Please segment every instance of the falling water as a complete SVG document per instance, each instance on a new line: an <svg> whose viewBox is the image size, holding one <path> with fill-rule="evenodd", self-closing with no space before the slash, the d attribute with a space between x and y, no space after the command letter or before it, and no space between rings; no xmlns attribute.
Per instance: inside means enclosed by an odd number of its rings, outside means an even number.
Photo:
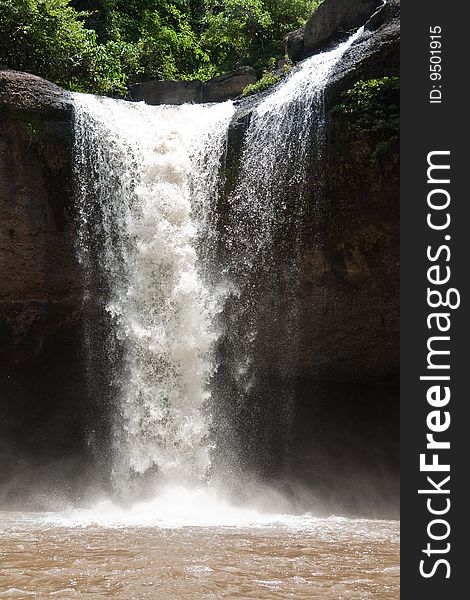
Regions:
<svg viewBox="0 0 470 600"><path fill-rule="evenodd" d="M273 454L289 454L289 422L293 397L290 355L297 348L296 302L302 218L309 165L320 164L324 143L324 89L334 66L361 33L361 29L340 46L307 60L255 108L244 136L239 169L231 188L218 195L223 186L220 171L234 108L231 102L215 105L151 106L74 94L76 171L79 184L77 203L79 220L78 255L84 271L87 321L85 335L90 389L97 401L108 404L108 437L100 441L92 425L89 440L109 463L115 488L133 495L142 481L165 484L196 486L208 479L213 455L222 456L217 466L243 475L242 448L268 462ZM281 337L282 355L274 359L264 344L262 330L275 325ZM259 398L274 384L275 390L269 416ZM321 190L321 169L316 168L314 186ZM224 217L216 214L222 201ZM283 311L282 323L275 318Z"/></svg>
<svg viewBox="0 0 470 600"><path fill-rule="evenodd" d="M96 409L89 417L89 442L105 472L111 471L114 490L132 500L132 506L93 494L90 505L61 507L59 513L0 513L3 570L0 574L0 595L14 599L29 596L143 598L168 600L227 596L266 599L285 597L335 599L341 597L396 598L399 591L398 522L292 514L292 506L282 495L259 484L246 506L235 505L204 484L214 473L224 480L231 471L246 479L249 455L269 462L269 456L288 454L290 401L293 396L290 353L297 345L296 303L303 220L309 204L321 202L324 135L323 91L335 64L361 32L343 44L306 61L255 108L243 136L238 170L225 158L234 110L233 104L157 107L74 94L78 233L77 250L84 277L84 344L89 390ZM308 510L317 510L309 497Z"/></svg>
<svg viewBox="0 0 470 600"><path fill-rule="evenodd" d="M118 395L115 418L112 428L112 462L114 483L130 487L133 478L148 472L188 484L204 477L210 463L208 434L209 418L204 406L208 399L208 381L214 367L210 351L217 334L215 325L219 309L220 291L206 284L198 259L198 242L211 225L207 222L208 205L217 192L217 173L233 108L231 103L211 106L151 107L89 96L76 95L74 99L76 114L76 164L81 185L78 200L79 222L79 256L84 267L89 296L93 294L93 270L97 268L104 276L104 282L95 282L95 291L104 285L105 305L111 328L110 339L103 351L111 354L111 363L119 358L116 347L121 348L122 363L113 375ZM87 338L95 336L96 323L92 320L88 325Z"/></svg>
<svg viewBox="0 0 470 600"><path fill-rule="evenodd" d="M245 266L253 267L265 253L270 253L273 231L284 214L296 207L301 207L305 189L307 170L311 165L312 153L317 162L321 161L325 143L325 118L324 95L326 86L335 66L344 54L363 33L362 28L344 42L331 50L315 55L307 60L254 109L244 141L241 161L241 173L231 199L237 217L235 221L236 233L233 237L233 246L238 245L238 261ZM322 179L322 172L319 168L314 174Z"/></svg>
<svg viewBox="0 0 470 600"><path fill-rule="evenodd" d="M253 469L255 477L263 473L269 479L288 471L293 429L297 359L301 332L299 322L299 290L303 240L307 238L304 228L310 217L317 218L322 205L324 156L326 142L324 92L336 64L363 32L362 28L345 41L331 50L316 55L305 61L253 110L243 141L237 176L228 185L223 223L223 254L228 279L234 283L234 294L226 303L225 317L231 326L224 331L222 355L227 367L218 371L219 421L221 432L219 461L224 467L224 478L233 477L234 468L240 478L246 478L247 472Z"/></svg>

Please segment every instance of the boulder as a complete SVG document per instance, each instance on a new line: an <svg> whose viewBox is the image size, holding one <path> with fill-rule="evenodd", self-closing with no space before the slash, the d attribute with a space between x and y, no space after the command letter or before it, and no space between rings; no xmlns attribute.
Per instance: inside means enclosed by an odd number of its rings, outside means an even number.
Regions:
<svg viewBox="0 0 470 600"><path fill-rule="evenodd" d="M304 27L304 48L306 55L312 54L316 50L339 38L349 31L366 23L369 18L378 8L382 4L382 0L325 0L312 15Z"/></svg>
<svg viewBox="0 0 470 600"><path fill-rule="evenodd" d="M63 112L64 114L71 110L71 106L69 100L69 95L62 89L56 85L42 78L32 74L10 70L0 70L0 108L3 112L8 111L13 111L17 113L21 111L48 112Z"/></svg>
<svg viewBox="0 0 470 600"><path fill-rule="evenodd" d="M257 82L258 78L256 72L253 68L244 66L231 73L211 79L204 84L202 96L203 102L219 102L236 98L242 95L243 90L246 86Z"/></svg>
<svg viewBox="0 0 470 600"><path fill-rule="evenodd" d="M291 32L284 38L285 46L285 52L288 57L294 62L298 62L304 58L304 32L303 28L301 28Z"/></svg>
<svg viewBox="0 0 470 600"><path fill-rule="evenodd" d="M136 101L144 101L148 104L153 105L165 104L178 105L189 103L202 103L221 102L241 96L244 89L247 85L257 82L258 78L255 70L250 67L241 67L235 71L212 79L204 83L197 81L171 81L167 80L157 81L149 81L131 86L130 91L130 99Z"/></svg>
<svg viewBox="0 0 470 600"><path fill-rule="evenodd" d="M154 80L133 85L130 89L130 96L133 101L144 101L150 105L159 105L164 104L175 105L179 105L187 103L197 103L201 102L202 90L202 82L198 81L188 81Z"/></svg>
<svg viewBox="0 0 470 600"><path fill-rule="evenodd" d="M388 21L395 18L399 17L400 13L400 0L383 0L382 4L378 8L369 19L366 24L366 30L372 31L378 28Z"/></svg>

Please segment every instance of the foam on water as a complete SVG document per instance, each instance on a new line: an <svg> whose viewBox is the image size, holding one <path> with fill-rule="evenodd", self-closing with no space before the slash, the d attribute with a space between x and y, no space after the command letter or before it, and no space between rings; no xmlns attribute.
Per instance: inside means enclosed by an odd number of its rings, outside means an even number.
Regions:
<svg viewBox="0 0 470 600"><path fill-rule="evenodd" d="M69 508L59 512L37 513L3 513L0 519L0 530L20 529L35 527L53 528L58 527L74 528L79 527L144 528L176 529L184 527L205 528L269 529L274 528L315 532L319 539L345 540L353 535L359 538L376 541L398 539L397 521L361 519L332 516L324 518L316 517L310 513L294 514L245 505L235 506L213 490L205 488L191 489L172 486L164 489L153 499L135 504L129 507L123 507L108 499L101 500L87 508Z"/></svg>

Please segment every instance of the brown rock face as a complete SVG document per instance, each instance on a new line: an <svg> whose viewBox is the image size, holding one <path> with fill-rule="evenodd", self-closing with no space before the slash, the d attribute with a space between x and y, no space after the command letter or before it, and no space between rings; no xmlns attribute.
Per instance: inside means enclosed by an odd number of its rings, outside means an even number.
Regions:
<svg viewBox="0 0 470 600"><path fill-rule="evenodd" d="M381 4L383 0L325 0L312 15L304 28L304 50L307 55L341 35L356 27L362 26Z"/></svg>
<svg viewBox="0 0 470 600"><path fill-rule="evenodd" d="M180 105L186 103L202 103L221 102L241 96L245 87L257 81L256 71L250 67L241 67L235 71L222 76L213 78L204 83L197 81L150 81L136 84L131 87L131 99L135 101L144 101L148 104L153 105L167 104L174 105Z"/></svg>
<svg viewBox="0 0 470 600"><path fill-rule="evenodd" d="M310 234L305 240L299 298L301 333L298 355L296 426L299 456L291 470L302 480L310 481L313 489L328 502L346 504L346 510L395 516L398 491L399 418L399 141L391 142L378 164L372 160L378 141L370 133L349 127L332 116L329 124L326 167L327 177L324 203L320 215L310 223Z"/></svg>
<svg viewBox="0 0 470 600"><path fill-rule="evenodd" d="M2 416L0 420L0 483L5 482L13 472L23 474L23 484L42 478L36 467L47 468L51 465L68 464L72 456L83 447L86 400L83 383L84 375L80 368L81 285L74 249L74 229L72 209L72 109L65 93L52 84L29 74L4 71L0 73L0 349L0 392Z"/></svg>
<svg viewBox="0 0 470 600"><path fill-rule="evenodd" d="M130 90L132 99L136 101L144 101L150 105L158 105L163 104L178 105L186 103L197 103L201 102L202 96L202 82L198 81L172 81L165 80L161 81L149 81L133 85Z"/></svg>

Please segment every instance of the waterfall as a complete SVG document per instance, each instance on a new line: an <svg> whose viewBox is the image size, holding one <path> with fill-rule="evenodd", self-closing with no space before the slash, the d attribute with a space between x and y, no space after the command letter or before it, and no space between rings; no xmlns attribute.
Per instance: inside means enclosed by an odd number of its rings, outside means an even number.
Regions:
<svg viewBox="0 0 470 600"><path fill-rule="evenodd" d="M107 402L106 438L99 440L93 422L90 426L90 441L113 471L114 486L127 493L143 480L154 486L156 480L190 487L204 482L210 472L214 442L225 473L244 468L235 456L240 453L269 454L277 443L288 453L288 429L293 393L289 349L296 350L297 338L295 301L306 185L312 158L320 164L324 145L324 88L335 64L360 35L361 30L337 47L308 59L256 107L244 136L239 170L220 198L223 178L221 172L234 105L230 102L217 105L152 106L75 94L75 166L77 181L78 257L83 268L87 319L84 333L90 390L97 406ZM285 346L273 361L261 331L276 327ZM278 386L269 414L263 406L263 387L272 375L275 381L265 389ZM316 168L316 184L321 191L322 168ZM285 257L278 262L280 249Z"/></svg>
<svg viewBox="0 0 470 600"><path fill-rule="evenodd" d="M302 266L302 239L306 240L305 227L310 218L318 219L322 206L324 182L325 118L324 91L336 64L363 32L361 28L338 46L309 58L255 107L244 135L237 175L227 190L222 242L227 278L235 284L236 295L228 299L225 318L230 325L223 338L223 357L228 366L218 372L220 404L219 424L222 432L218 447L227 456L221 458L225 478L235 468L243 478L248 471L263 472L270 478L283 468L288 470L288 460L292 442L297 361L301 332L299 321L300 273Z"/></svg>
<svg viewBox="0 0 470 600"><path fill-rule="evenodd" d="M332 50L315 55L308 59L255 108L245 137L241 162L241 173L231 202L236 205L238 234L242 236L241 250L251 266L257 261L259 256L269 245L278 214L290 208L293 201L300 204L298 197L292 198L292 193L296 192L302 200L307 169L310 165L309 159L313 152L319 160L324 149L325 123L324 90L336 64L348 49L363 34L363 27ZM315 174L321 178L322 174L320 170ZM253 236L253 223L257 229Z"/></svg>
<svg viewBox="0 0 470 600"><path fill-rule="evenodd" d="M234 109L231 103L210 106L155 107L89 96L75 95L76 165L80 187L78 195L79 231L78 254L84 269L89 295L104 293L103 303L109 319L107 336L101 336L100 341L112 367L118 361L117 348L122 352L122 363L112 375L117 397L111 435L113 479L118 486L129 486L136 476L155 472L158 476L186 483L203 478L209 466L209 416L203 408L208 399L208 381L214 367L211 350L217 334L216 325L220 292L205 281L198 259L198 244L211 227L206 218L217 189L217 170L225 145L226 132ZM90 348L98 328L95 317L86 327ZM92 378L97 369L99 348L93 353ZM93 282L96 270L103 274L104 281Z"/></svg>

